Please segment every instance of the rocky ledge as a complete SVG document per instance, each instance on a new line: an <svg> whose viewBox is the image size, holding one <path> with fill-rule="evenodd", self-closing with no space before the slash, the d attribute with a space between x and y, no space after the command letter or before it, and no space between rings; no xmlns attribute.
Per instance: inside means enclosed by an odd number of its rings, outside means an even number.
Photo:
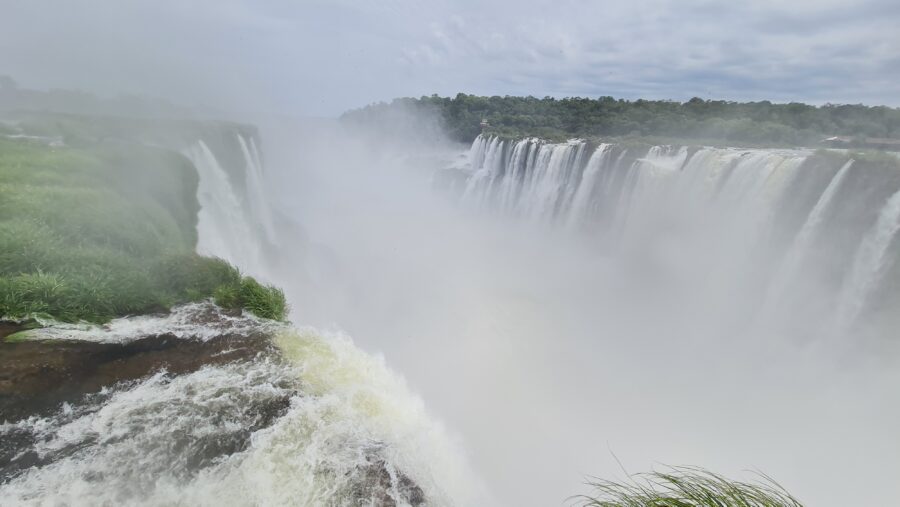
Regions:
<svg viewBox="0 0 900 507"><path fill-rule="evenodd" d="M55 449L51 452L39 451L44 436L27 421L65 417L61 414L102 409L104 397L159 374L174 378L196 372L203 368L255 361L284 361L272 339L282 325L243 314L229 312L207 302L182 306L167 314L118 319L104 326L54 324L32 330L20 323L0 322L0 487L32 468L45 466L72 455L91 442L83 442ZM302 383L288 383L272 395L250 400L240 408L241 429L212 435L207 441L182 443L189 469L196 471L224 457L246 449L254 432L272 425L289 410L294 397L303 397ZM418 506L426 503L424 492L406 475L392 471L383 458L380 445L376 443L354 473L349 495L364 504L381 506L408 505Z"/></svg>

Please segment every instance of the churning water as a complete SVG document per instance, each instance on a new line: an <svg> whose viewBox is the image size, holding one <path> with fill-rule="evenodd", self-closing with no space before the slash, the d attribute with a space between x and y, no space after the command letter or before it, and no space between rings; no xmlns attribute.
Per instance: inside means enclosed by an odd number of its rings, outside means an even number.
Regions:
<svg viewBox="0 0 900 507"><path fill-rule="evenodd" d="M250 316L225 320L216 332L266 328L275 334L280 354L204 368L176 377L162 371L142 380L111 386L74 407L68 403L55 413L0 425L0 435L27 434L35 441L30 450L49 464L25 470L0 488L0 504L83 505L341 505L393 500L402 506L411 495L402 489L416 486L432 501L445 504L461 464L452 462L453 450L441 427L428 419L421 403L380 360L362 353L344 336L261 323ZM193 315L210 310L207 304L191 304L177 309L171 316L116 320L106 330L54 331L52 337L117 343L173 330L188 339L202 339L211 332L204 324L189 324Z"/></svg>

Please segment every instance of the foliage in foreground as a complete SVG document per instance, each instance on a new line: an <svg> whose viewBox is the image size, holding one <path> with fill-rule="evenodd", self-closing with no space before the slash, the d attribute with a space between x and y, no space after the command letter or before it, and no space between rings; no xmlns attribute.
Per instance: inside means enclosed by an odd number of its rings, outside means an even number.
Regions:
<svg viewBox="0 0 900 507"><path fill-rule="evenodd" d="M200 256L193 252L196 244L197 176L188 161L174 153L132 145L95 146L79 148L52 147L38 142L0 139L0 317L21 318L36 314L46 314L63 321L105 322L115 317L164 310L175 304L209 298L220 292L236 291L240 297L221 302L230 308L246 308L264 318L285 319L286 307L283 294L278 289L262 286L223 260Z"/></svg>
<svg viewBox="0 0 900 507"><path fill-rule="evenodd" d="M597 479L587 482L593 489L592 494L576 498L579 504L586 507L802 507L801 503L771 478L761 474L758 481L750 482L735 481L706 470L694 467L671 467L666 470L634 475L627 481L621 482Z"/></svg>

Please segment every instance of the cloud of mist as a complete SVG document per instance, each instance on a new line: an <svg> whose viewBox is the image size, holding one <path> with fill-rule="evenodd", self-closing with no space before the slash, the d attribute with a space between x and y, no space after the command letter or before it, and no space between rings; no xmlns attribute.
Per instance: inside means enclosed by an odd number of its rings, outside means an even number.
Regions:
<svg viewBox="0 0 900 507"><path fill-rule="evenodd" d="M676 219L648 228L621 257L604 255L592 239L551 228L468 212L431 188L431 169L454 158L452 147L396 142L384 146L357 130L352 134L331 121L264 129L274 201L307 228L313 247L301 278L282 277L298 322L344 328L366 350L384 354L389 365L404 375L434 413L459 435L474 468L500 505L555 505L584 490L585 476L623 477L617 458L629 472L645 471L659 464L691 464L749 480L748 469L769 473L810 505L872 504L895 495L900 442L894 437L900 410L886 402L900 395L898 365L895 356L873 357L857 348L853 336L839 345L824 339L811 342L742 322L755 298L748 273L730 273L717 255L724 241L735 255L749 239L715 235ZM699 281L711 272L722 276L713 283Z"/></svg>

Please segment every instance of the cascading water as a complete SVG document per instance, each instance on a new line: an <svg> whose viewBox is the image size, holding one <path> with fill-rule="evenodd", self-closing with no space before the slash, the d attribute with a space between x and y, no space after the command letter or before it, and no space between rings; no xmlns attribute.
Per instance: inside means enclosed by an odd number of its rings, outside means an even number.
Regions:
<svg viewBox="0 0 900 507"><path fill-rule="evenodd" d="M769 316L777 305L782 303L791 286L797 279L811 248L821 229L837 193L847 176L853 164L852 159L843 165L831 180L809 214L798 234L793 240L775 278L766 301L765 313Z"/></svg>
<svg viewBox="0 0 900 507"><path fill-rule="evenodd" d="M196 167L200 177L198 196L200 207L198 215L198 253L219 256L256 276L271 282L273 276L267 269L267 250L278 244L273 224L272 213L267 200L263 183L263 169L258 151L252 137L248 143L241 134L234 134L243 157L244 189L235 184L216 156L204 141L200 140L186 150L186 154Z"/></svg>
<svg viewBox="0 0 900 507"><path fill-rule="evenodd" d="M752 150L659 146L639 147L604 143L595 147L578 140L557 144L531 139L512 141L480 135L469 150L470 176L462 203L532 220L557 223L605 240L605 246L625 253L671 237L680 256L709 259L703 265L681 267L704 296L701 304L713 309L736 286L751 289L742 320L784 317L806 291L819 290L832 293L831 310L839 309L839 322L853 321L862 310L867 294L877 290L878 274L884 270L885 252L896 232L897 201L892 197L860 246L853 262L844 267L823 267L824 248L841 237L844 226L831 225L833 214L852 213L843 219L866 226L876 212L865 198L837 198L853 174L854 159L843 161L828 184L814 200L809 199L830 160L806 150ZM836 281L826 287L814 286L826 268ZM817 333L836 324L832 320L817 328ZM897 184L886 177L884 185Z"/></svg>
<svg viewBox="0 0 900 507"><path fill-rule="evenodd" d="M488 140L478 138L471 149L470 162L475 170L463 196L464 200L484 206L495 206L504 211L524 214L536 219L549 220L554 218L562 206L566 206L573 197L577 182L573 168L581 165L584 152L584 144L577 141L559 145L544 143L536 139L526 139L513 144L511 151L506 150L508 143L495 138Z"/></svg>
<svg viewBox="0 0 900 507"><path fill-rule="evenodd" d="M252 138L247 142L242 135L236 134L237 139L246 163L245 170L245 180L250 216L255 219L255 223L260 227L265 235L265 240L271 244L275 244L276 238L271 213L263 184L263 168L261 158L255 142Z"/></svg>
<svg viewBox="0 0 900 507"><path fill-rule="evenodd" d="M198 215L198 253L219 256L241 267L260 266L262 258L261 247L255 239L256 229L243 208L243 199L230 180L228 175L206 143L202 139L188 149L186 154L193 163L199 174L198 200L200 204L200 211Z"/></svg>
<svg viewBox="0 0 900 507"><path fill-rule="evenodd" d="M578 226L580 218L589 213L588 207L593 203L606 198L609 194L610 171L603 171L604 167L610 164L609 159L612 155L612 144L601 144L590 157L582 175L582 180L575 191L568 220L570 226Z"/></svg>
<svg viewBox="0 0 900 507"><path fill-rule="evenodd" d="M838 312L838 327L843 330L853 325L871 295L877 288L879 279L895 260L887 255L889 248L900 228L900 191L898 191L885 204L874 227L867 233L855 256L851 271L842 290Z"/></svg>

